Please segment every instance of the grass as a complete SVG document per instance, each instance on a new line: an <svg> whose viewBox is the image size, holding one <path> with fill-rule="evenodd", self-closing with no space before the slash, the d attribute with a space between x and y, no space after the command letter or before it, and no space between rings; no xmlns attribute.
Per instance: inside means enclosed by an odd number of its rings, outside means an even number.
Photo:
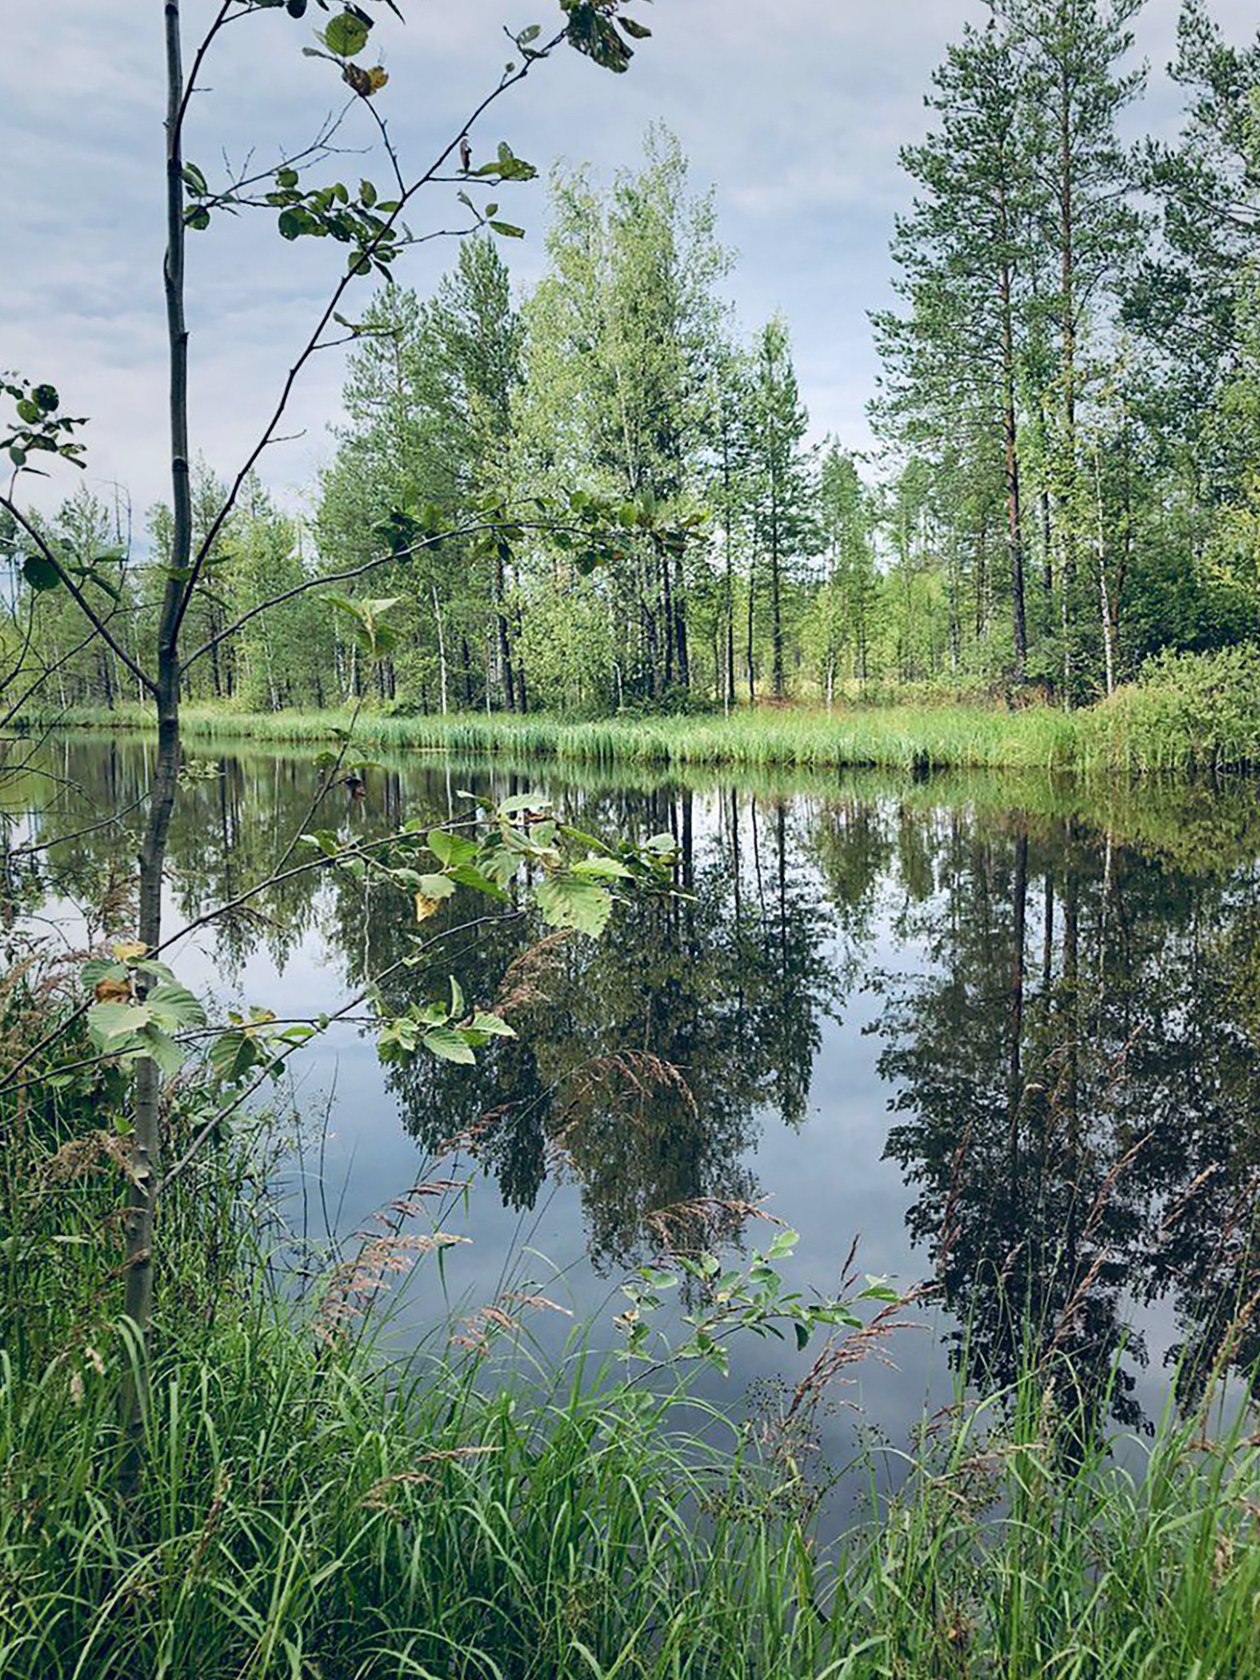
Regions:
<svg viewBox="0 0 1260 1680"><path fill-rule="evenodd" d="M606 1375L592 1383L579 1360L539 1388L506 1378L491 1394L457 1363L374 1364L368 1349L324 1349L296 1314L256 1291L210 1332L166 1343L155 1370L147 1478L125 1502L112 1485L117 1450L110 1366L75 1398L64 1365L22 1375L0 1354L0 1671L7 1680L299 1680L383 1680L405 1675L434 1680L735 1680L926 1680L930 1676L1002 1676L1006 1680L1153 1680L1153 1676L1242 1676L1260 1671L1259 1454L1242 1430L1210 1444L1168 1419L1133 1469L1064 1449L1065 1401L1038 1379L959 1415L916 1452L901 1492L880 1499L834 1549L820 1548L793 1509L792 1489L750 1460L733 1426L679 1435L673 1406Z"/></svg>
<svg viewBox="0 0 1260 1680"><path fill-rule="evenodd" d="M689 716L578 722L542 715L521 718L503 715L391 716L364 712L360 717L355 738L388 748L440 751L461 755L501 754L522 759L545 757L592 765L705 766L741 769L881 766L907 769L955 767L1070 768L1077 759L1078 727L1070 716L1043 707L1015 713L961 706L918 709L902 707L836 713L788 710L739 712L729 718ZM350 724L346 711L254 713L190 706L182 714L188 739L249 738L285 743L327 741ZM71 710L60 717L68 725L135 727L148 721L138 707Z"/></svg>
<svg viewBox="0 0 1260 1680"><path fill-rule="evenodd" d="M883 767L918 773L948 768L1067 771L1102 776L1260 767L1260 711L1253 702L1260 679L1260 648L1245 646L1205 655L1167 656L1151 663L1140 681L1121 688L1105 702L1070 713L1040 703L1016 711L977 703L849 706L830 712L815 708L740 709L728 716L621 716L595 721L466 713L447 716L410 716L365 712L357 723L358 738L381 747L534 760L546 757L589 766L707 767L746 771ZM247 713L224 707L188 706L182 716L190 740L249 738L286 743L328 741L351 723L347 711ZM58 718L64 723L134 727L149 721L142 709L128 705L117 710L73 709Z"/></svg>

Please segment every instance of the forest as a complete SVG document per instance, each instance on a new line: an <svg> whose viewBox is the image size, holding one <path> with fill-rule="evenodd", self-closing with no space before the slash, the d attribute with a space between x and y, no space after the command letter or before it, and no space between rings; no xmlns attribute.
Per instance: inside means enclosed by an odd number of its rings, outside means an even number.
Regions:
<svg viewBox="0 0 1260 1680"><path fill-rule="evenodd" d="M545 277L522 295L493 232L468 239L432 298L387 283L355 322L334 454L299 511L279 506L255 478L217 530L186 621L206 653L186 670L184 697L250 711L335 708L363 699L403 715L465 711L601 715L795 700L828 705L897 694L1090 704L1175 656L1254 644L1260 619L1260 289L1253 248L1260 217L1260 45L1230 45L1202 0L1183 10L1173 74L1185 106L1177 144L1122 140L1140 119L1144 77L1130 51L1135 0L1105 9L1013 0L982 27L964 27L929 88L930 133L901 153L906 203L890 245L899 306L872 316L884 372L870 408L881 449L870 458L812 436L784 318L743 323L722 298L735 256L723 246L712 191L694 186L679 142L660 125L647 134L642 161L605 182L572 168L551 175ZM119 637L139 658L151 636L170 517L80 488L42 528L72 564L106 555ZM28 571L23 588L39 594L32 632L58 706L112 707L137 693L118 657L99 643L76 652L76 606ZM391 653L369 675L358 661L343 594L390 604ZM226 491L213 462L198 460L192 490L197 538L209 529ZM442 533L441 540L341 585L401 532ZM224 627L294 584L327 575L330 586L258 615L225 641ZM15 555L27 538L8 521Z"/></svg>
<svg viewBox="0 0 1260 1680"><path fill-rule="evenodd" d="M538 23L450 0L162 0L64 0L55 17L14 10L0 61L0 135L16 134L0 195L17 236L0 410L0 1548L0 1680L1225 1680L1260 1673L1260 257L1260 35L1237 41L1218 0L958 0L916 123L894 96L905 23L816 0L537 0ZM860 439L826 429L812 317L748 309L731 232L746 182L730 142L769 118L762 184L820 170L819 137L785 133L792 99L824 67L847 183L897 156L883 289L863 323L877 361ZM840 343L845 215L810 235ZM277 476L312 409L322 429L305 484ZM1139 59L1158 9L1174 62ZM720 128L721 180L703 181L696 156ZM412 247L442 254L416 285Z"/></svg>

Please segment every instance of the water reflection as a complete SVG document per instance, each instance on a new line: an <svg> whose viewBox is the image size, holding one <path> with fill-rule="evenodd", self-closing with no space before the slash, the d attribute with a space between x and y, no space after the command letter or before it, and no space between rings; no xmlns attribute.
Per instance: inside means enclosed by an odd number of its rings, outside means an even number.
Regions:
<svg viewBox="0 0 1260 1680"><path fill-rule="evenodd" d="M953 1345L1001 1380L1013 1375L1026 1337L1071 1353L1082 1382L1123 1421L1138 1422L1145 1317L1158 1308L1175 1323L1162 1348L1187 1399L1219 1362L1249 1371L1258 1352L1251 1306L1260 1289L1253 1239L1260 1158L1260 912L1256 894L1260 831L1253 788L1097 790L977 778L915 784L871 776L739 787L561 776L398 760L369 771L366 799L335 790L316 821L375 833L408 818L445 815L460 786L503 794L540 786L581 827L643 837L667 828L678 838L678 897L630 904L605 942L552 938L523 919L498 920L450 943L441 972L396 971L382 986L386 1007L401 1009L455 972L469 998L508 1012L521 1036L495 1046L474 1071L427 1060L385 1075L403 1124L425 1150L465 1132L507 1207L529 1210L557 1174L577 1186L583 1229L572 1238L607 1273L659 1248L662 1212L691 1206L709 1233L735 1240L791 1148L810 1163L816 1217L845 1186L845 1148L811 1128L816 1083L845 1083L843 1022L860 1002L892 1117L882 1140L907 1185L904 1215L920 1269L943 1287ZM171 837L171 897L185 918L237 897L270 870L309 821L318 776L306 758L245 753L195 760ZM345 994L397 962L413 929L409 903L388 890L292 869L216 930L215 962L230 977L263 953L279 974L315 936ZM125 810L144 791L145 749L117 740L61 745L53 783L23 796L42 813L10 838L45 841L105 806ZM108 864L134 848L124 824L18 861L48 894L97 895Z"/></svg>

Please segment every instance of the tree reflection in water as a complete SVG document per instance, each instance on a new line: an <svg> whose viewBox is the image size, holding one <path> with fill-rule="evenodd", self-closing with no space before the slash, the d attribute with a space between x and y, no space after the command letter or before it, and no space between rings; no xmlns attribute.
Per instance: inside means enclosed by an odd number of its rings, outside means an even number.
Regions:
<svg viewBox="0 0 1260 1680"><path fill-rule="evenodd" d="M1039 780L942 778L921 784L873 775L786 784L635 784L634 777L435 768L400 758L369 773L366 800L329 797L320 824L380 831L406 818L444 815L460 786L503 794L542 787L584 829L642 837L667 829L678 839L677 896L630 903L604 942L550 938L520 918L496 921L448 947L440 975L400 972L386 985L386 1006L399 1009L455 972L469 998L504 1009L521 1036L497 1043L474 1070L429 1060L387 1072L405 1126L427 1150L459 1131L475 1134L478 1159L510 1207L532 1208L550 1177L568 1174L579 1186L587 1247L597 1267L615 1270L660 1246L660 1211L699 1205L708 1236L736 1240L761 1185L752 1156L766 1127L804 1128L816 1071L842 1040L832 1028L858 993L875 993L878 1064L894 1115L886 1147L912 1194L906 1221L951 1308L954 1348L1001 1381L1032 1347L1069 1353L1082 1384L1122 1421L1139 1421L1134 1374L1147 1352L1129 1326L1134 1309L1165 1301L1176 1313L1176 1383L1189 1399L1218 1362L1249 1372L1260 1350L1250 1305L1260 1288L1253 1238L1259 1165L1260 909L1256 894L1260 820L1250 787L1082 791ZM241 752L196 764L171 837L170 892L188 917L266 875L304 821L318 777L308 758ZM261 951L280 972L315 937L351 986L405 953L414 930L409 902L377 887L301 874L280 882L217 930L216 963L228 977ZM132 742L74 740L57 747L56 774L83 791L78 798L37 783L5 792L10 809L36 808L39 839L80 827L85 809L124 809L143 790L147 749ZM135 845L126 820L40 857L39 891L82 901Z"/></svg>

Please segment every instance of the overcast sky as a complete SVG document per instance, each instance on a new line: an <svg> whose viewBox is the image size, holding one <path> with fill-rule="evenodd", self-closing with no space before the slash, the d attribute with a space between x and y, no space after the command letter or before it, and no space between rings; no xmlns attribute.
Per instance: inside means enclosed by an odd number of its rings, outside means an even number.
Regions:
<svg viewBox="0 0 1260 1680"><path fill-rule="evenodd" d="M682 139L697 187L716 186L721 236L739 255L729 290L749 330L778 308L789 318L813 429L861 449L870 442L864 413L876 372L866 312L890 301L887 245L894 213L908 198L897 149L924 131L923 91L948 42L984 9L965 0L641 0L634 10L654 28L625 77L613 77L567 49L503 99L473 138L482 150L502 139L544 169L562 157L607 175L636 159L646 124L662 118ZM7 7L0 73L0 128L3 300L0 365L58 385L66 411L91 416L89 480L127 485L138 513L164 493L164 321L162 295L162 7L159 0L57 0L55 5ZM190 241L194 446L225 472L256 437L291 355L344 252L326 242L281 243L267 214L229 221ZM375 36L391 82L378 101L404 158L425 161L453 135L510 55L501 27L553 20L554 0L403 0L406 27L384 19ZM227 31L201 79L207 91L195 104L186 151L211 175L224 150L235 163L251 146L264 163L310 135L341 92L331 66L301 56L312 27L276 12L245 19ZM343 368L332 351L307 374L284 430L304 435L269 452L263 476L290 502L298 499L330 452ZM1129 128L1171 134L1177 129L1177 94L1164 73L1175 46L1177 0L1149 0L1138 24L1138 55L1151 63L1150 93ZM527 241L504 247L523 285L540 272L546 193L541 182L500 195L504 214L528 227ZM399 277L426 291L454 253L439 243L405 258ZM1215 0L1211 8L1233 41L1255 30L1254 0ZM437 187L412 226L445 226L451 189ZM207 0L187 0L189 39L213 11ZM340 169L351 178L380 167L352 157ZM70 468L38 500L69 488Z"/></svg>

